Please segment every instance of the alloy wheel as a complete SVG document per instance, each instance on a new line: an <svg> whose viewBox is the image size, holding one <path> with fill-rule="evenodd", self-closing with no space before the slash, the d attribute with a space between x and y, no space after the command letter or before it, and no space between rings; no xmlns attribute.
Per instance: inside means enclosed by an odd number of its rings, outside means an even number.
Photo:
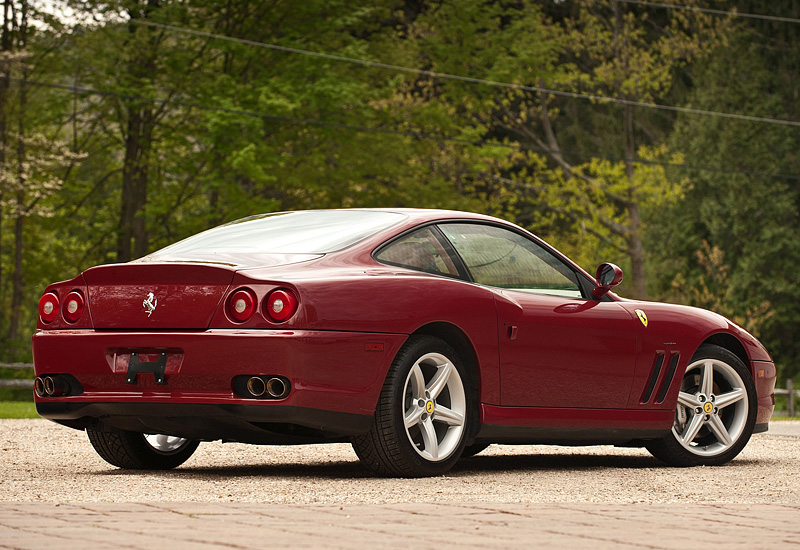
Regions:
<svg viewBox="0 0 800 550"><path fill-rule="evenodd" d="M142 434L146 442L154 451L165 454L171 454L180 450L188 444L190 440L183 438L161 434Z"/></svg>
<svg viewBox="0 0 800 550"><path fill-rule="evenodd" d="M464 386L458 371L448 358L438 353L428 353L419 358L411 368L405 382L403 405L403 415L406 434L416 452L424 459L435 462L446 460L460 445L464 429L467 405Z"/></svg>
<svg viewBox="0 0 800 550"><path fill-rule="evenodd" d="M678 397L675 420L672 430L674 436L681 446L695 455L709 457L718 455L728 450L736 443L743 433L747 424L749 403L745 385L738 372L731 366L721 360L706 358L690 364L683 379Z"/></svg>

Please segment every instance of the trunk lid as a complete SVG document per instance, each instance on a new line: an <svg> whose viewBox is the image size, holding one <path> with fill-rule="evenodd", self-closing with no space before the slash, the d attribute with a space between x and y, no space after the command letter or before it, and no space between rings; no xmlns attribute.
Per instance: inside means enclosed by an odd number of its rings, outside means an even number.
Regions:
<svg viewBox="0 0 800 550"><path fill-rule="evenodd" d="M235 268L228 266L216 266L187 263L129 263L94 267L84 272L84 279L87 285L89 309L94 327L98 329L140 329L144 330L175 329L206 329L233 279Z"/></svg>

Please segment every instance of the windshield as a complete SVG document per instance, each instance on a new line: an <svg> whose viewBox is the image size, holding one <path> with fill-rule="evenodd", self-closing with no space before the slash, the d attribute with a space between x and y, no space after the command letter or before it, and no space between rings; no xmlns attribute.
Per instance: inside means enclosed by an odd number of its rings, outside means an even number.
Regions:
<svg viewBox="0 0 800 550"><path fill-rule="evenodd" d="M175 257L214 253L293 254L324 254L345 248L377 232L402 221L407 216L396 212L348 210L320 210L263 214L241 219L203 232L150 254L149 259L155 259L161 256Z"/></svg>

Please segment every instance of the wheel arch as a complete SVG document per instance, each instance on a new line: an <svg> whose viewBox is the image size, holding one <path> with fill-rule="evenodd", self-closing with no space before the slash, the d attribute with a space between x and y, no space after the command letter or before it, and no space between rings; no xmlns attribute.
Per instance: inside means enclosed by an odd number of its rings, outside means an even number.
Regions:
<svg viewBox="0 0 800 550"><path fill-rule="evenodd" d="M718 333L710 336L703 341L701 345L706 344L711 344L716 345L732 353L740 359L752 376L752 367L750 359L743 344L733 335L726 333Z"/></svg>
<svg viewBox="0 0 800 550"><path fill-rule="evenodd" d="M473 436L478 433L480 426L480 412L481 378L478 357L475 349L471 341L465 333L457 326L447 322L432 322L417 329L413 334L422 334L436 337L446 342L454 348L464 363L473 385L472 389L475 400L475 408L476 417L473 423L472 433L468 434L468 443L472 441Z"/></svg>
<svg viewBox="0 0 800 550"><path fill-rule="evenodd" d="M471 342L465 333L459 327L447 322L433 322L419 328L412 334L423 334L433 336L443 340L454 347L464 361L469 373L477 383L479 390L480 386L480 374L478 366L478 361L476 352Z"/></svg>

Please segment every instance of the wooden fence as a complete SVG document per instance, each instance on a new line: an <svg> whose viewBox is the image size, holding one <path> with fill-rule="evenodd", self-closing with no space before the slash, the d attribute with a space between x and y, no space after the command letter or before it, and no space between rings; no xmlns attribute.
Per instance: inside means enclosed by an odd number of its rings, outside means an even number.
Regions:
<svg viewBox="0 0 800 550"><path fill-rule="evenodd" d="M33 388L33 380L29 379L0 379L0 387L10 387ZM33 370L33 364L21 363L0 363L0 368L20 369L29 370Z"/></svg>
<svg viewBox="0 0 800 550"><path fill-rule="evenodd" d="M800 390L793 389L793 383L792 379L787 379L785 389L777 388L774 390L775 396L787 396L787 416L794 417L796 409L795 406L796 399L800 398ZM27 379L0 379L0 387L10 387L33 388L33 380ZM34 365L25 363L0 363L0 368L23 369L32 370Z"/></svg>
<svg viewBox="0 0 800 550"><path fill-rule="evenodd" d="M776 388L773 393L777 396L783 395L787 397L787 416L791 417L795 417L795 399L800 397L800 390L795 390L793 387L793 383L792 379L787 379L786 388L782 389Z"/></svg>

